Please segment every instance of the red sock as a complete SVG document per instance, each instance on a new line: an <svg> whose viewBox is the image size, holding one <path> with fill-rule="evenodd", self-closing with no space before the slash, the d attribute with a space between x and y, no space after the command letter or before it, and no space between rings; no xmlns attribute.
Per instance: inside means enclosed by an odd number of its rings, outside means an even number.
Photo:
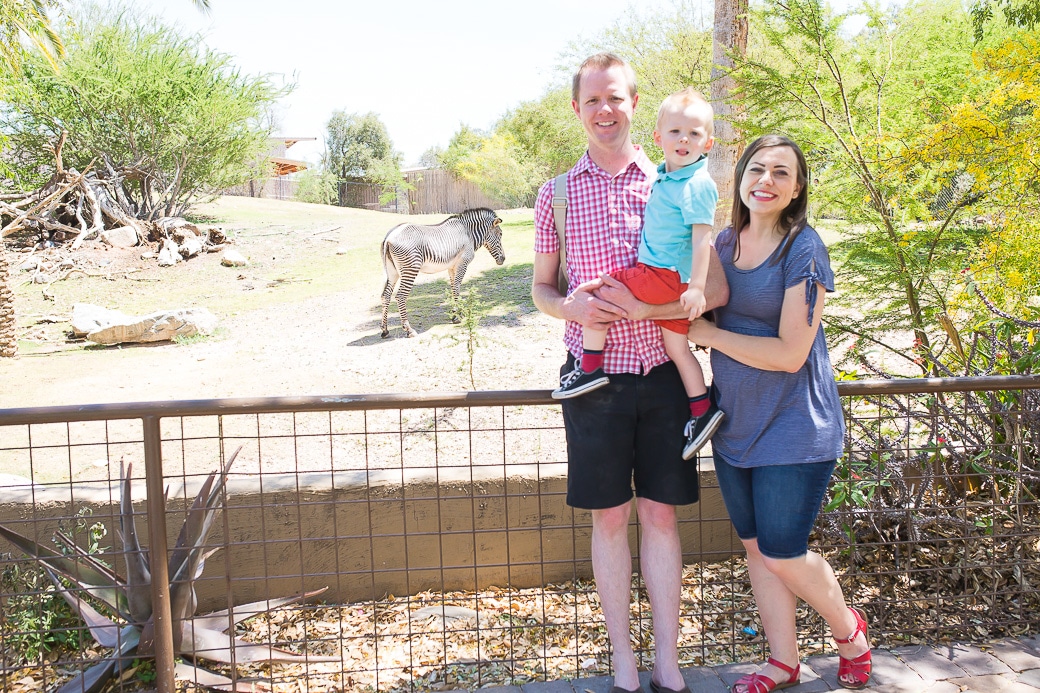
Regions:
<svg viewBox="0 0 1040 693"><path fill-rule="evenodd" d="M596 351L584 349L581 359L581 367L584 372L588 373L602 367L604 359L603 350Z"/></svg>
<svg viewBox="0 0 1040 693"><path fill-rule="evenodd" d="M697 397L689 398L689 403L691 415L693 417L700 417L707 411L710 405L708 394L705 394Z"/></svg>

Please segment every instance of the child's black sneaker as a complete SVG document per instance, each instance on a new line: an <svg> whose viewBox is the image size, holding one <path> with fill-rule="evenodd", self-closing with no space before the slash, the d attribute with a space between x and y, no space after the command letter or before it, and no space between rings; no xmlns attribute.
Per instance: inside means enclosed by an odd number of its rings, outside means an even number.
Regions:
<svg viewBox="0 0 1040 693"><path fill-rule="evenodd" d="M586 372L581 369L579 361L572 371L561 377L560 386L552 392L552 399L566 399L578 396L609 384L609 379L601 367L591 372Z"/></svg>
<svg viewBox="0 0 1040 693"><path fill-rule="evenodd" d="M683 460L689 460L700 450L715 433L726 415L712 402L706 412L701 417L692 417L685 426L684 435L686 440L683 452Z"/></svg>

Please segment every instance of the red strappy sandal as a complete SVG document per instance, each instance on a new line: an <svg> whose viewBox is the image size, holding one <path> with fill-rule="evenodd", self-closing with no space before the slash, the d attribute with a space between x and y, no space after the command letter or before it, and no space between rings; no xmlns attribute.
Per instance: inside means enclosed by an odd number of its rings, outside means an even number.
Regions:
<svg viewBox="0 0 1040 693"><path fill-rule="evenodd" d="M864 653L853 659L849 659L839 656L838 683L848 689L860 689L865 687L870 679L872 668L872 654L870 648ZM852 643L858 634L862 632L868 644L868 649L870 644L865 614L861 609L849 607L856 617L856 628L848 638L842 639L831 636L836 643L845 644Z"/></svg>
<svg viewBox="0 0 1040 693"><path fill-rule="evenodd" d="M773 658L769 658L767 663L788 673L790 677L784 682L777 682L762 674L755 673L744 676L734 683L730 690L736 691L738 686L743 686L744 693L768 693L772 691L788 688L800 684L800 663L796 664L793 668Z"/></svg>

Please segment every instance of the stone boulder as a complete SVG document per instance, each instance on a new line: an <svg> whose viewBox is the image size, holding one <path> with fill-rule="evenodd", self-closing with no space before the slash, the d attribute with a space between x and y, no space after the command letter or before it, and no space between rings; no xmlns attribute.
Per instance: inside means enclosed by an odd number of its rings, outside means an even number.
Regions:
<svg viewBox="0 0 1040 693"><path fill-rule="evenodd" d="M239 267L246 266L250 263L241 253L234 249L229 248L224 251L221 257L221 264L230 267Z"/></svg>
<svg viewBox="0 0 1040 693"><path fill-rule="evenodd" d="M73 337L84 338L90 333L98 330L105 326L131 320L130 316L117 311L90 304L78 303L73 305L71 324Z"/></svg>
<svg viewBox="0 0 1040 693"><path fill-rule="evenodd" d="M85 339L100 344L111 345L125 343L147 343L173 340L175 336L187 337L199 334L211 334L217 325L217 318L205 308L193 308L161 311L107 325L87 334Z"/></svg>
<svg viewBox="0 0 1040 693"><path fill-rule="evenodd" d="M140 240L137 230L130 226L122 226L116 228L105 230L101 232L100 237L103 242L113 247L124 248L137 246Z"/></svg>
<svg viewBox="0 0 1040 693"><path fill-rule="evenodd" d="M73 335L100 344L136 343L170 341L176 336L192 336L198 334L210 334L217 326L217 318L205 308L180 309L160 311L142 316L133 316L89 304L75 304L73 308L72 325Z"/></svg>

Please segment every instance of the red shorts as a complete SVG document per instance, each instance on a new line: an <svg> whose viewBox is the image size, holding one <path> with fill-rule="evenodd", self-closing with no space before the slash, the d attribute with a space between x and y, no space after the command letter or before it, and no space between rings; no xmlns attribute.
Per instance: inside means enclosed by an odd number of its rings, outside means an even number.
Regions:
<svg viewBox="0 0 1040 693"><path fill-rule="evenodd" d="M682 293L686 291L688 284L681 282L679 274L675 271L638 263L633 267L612 273L611 276L623 283L633 294L638 299L648 304L661 305L677 301ZM690 326L689 320L683 319L654 321L664 329L686 335Z"/></svg>

